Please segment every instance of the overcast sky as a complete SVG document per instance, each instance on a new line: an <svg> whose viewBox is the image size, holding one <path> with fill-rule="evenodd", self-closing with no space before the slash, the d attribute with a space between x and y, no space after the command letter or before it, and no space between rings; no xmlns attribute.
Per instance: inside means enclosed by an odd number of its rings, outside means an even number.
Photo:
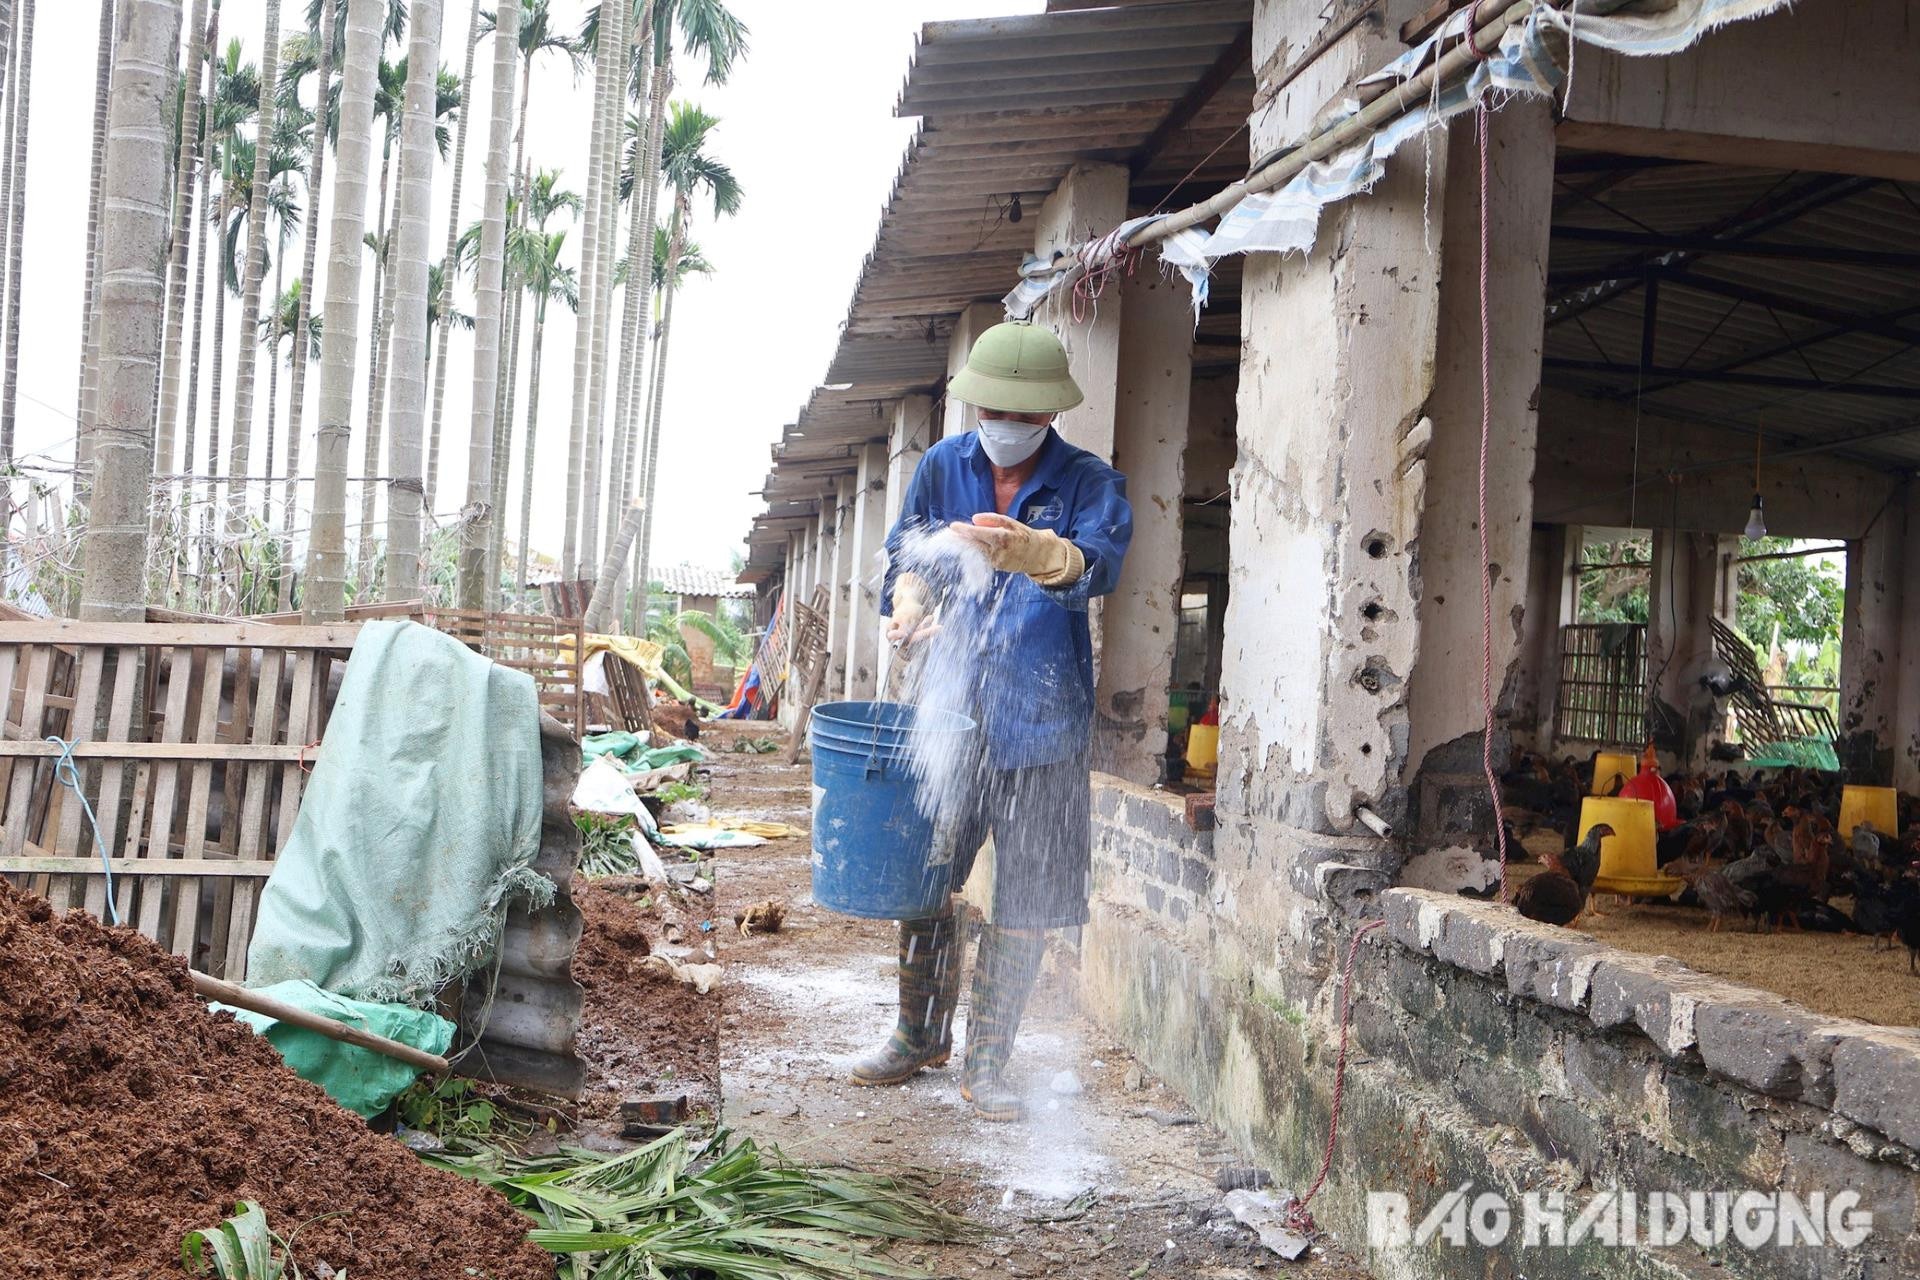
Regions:
<svg viewBox="0 0 1920 1280"><path fill-rule="evenodd" d="M939 19L1039 11L1043 0L842 0L815 6L784 0L735 0L734 9L751 28L752 50L727 86L705 86L689 60L680 59L679 92L722 119L713 151L732 166L746 193L740 214L717 225L703 207L693 235L718 273L689 285L676 308L663 431L654 560L722 567L746 531L769 460L768 448L825 371L859 269L914 122L892 116L920 24ZM41 1L34 43L17 450L27 464L65 465L71 457L81 335L83 256L98 8L91 0ZM555 306L546 339L532 544L557 554L561 537L572 362L573 317ZM564 185L585 193L589 87L556 58L535 72L528 146L538 166L562 169ZM471 368L469 339L456 335L450 363L438 513L454 515L463 495ZM239 35L248 61L257 61L262 42L263 0L224 0L221 42ZM462 222L479 218L486 132L484 108L470 131ZM469 4L447 0L440 61L458 72L463 55ZM431 241L437 256L446 231L451 166L436 170ZM226 407L230 416L239 308L236 300L228 314ZM577 30L586 0L555 0L555 25ZM253 449L258 472L267 412L263 358ZM491 52L484 42L476 62L476 103L487 103ZM517 415L509 530L517 529L521 415ZM284 472L287 377L283 367L275 471ZM207 438L211 332L208 328L198 435ZM283 0L283 31L304 21L305 0ZM316 381L310 376L304 459L311 459ZM297 235L287 244L287 280L296 276L302 244ZM324 297L326 221L322 221L319 296ZM471 288L462 280L456 306L472 311ZM356 430L352 474L361 474L362 440ZM365 337L358 377L364 401Z"/></svg>

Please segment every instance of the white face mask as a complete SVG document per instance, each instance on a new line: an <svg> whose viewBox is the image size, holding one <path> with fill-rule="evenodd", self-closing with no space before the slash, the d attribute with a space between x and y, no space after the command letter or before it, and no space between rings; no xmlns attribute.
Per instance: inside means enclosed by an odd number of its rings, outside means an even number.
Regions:
<svg viewBox="0 0 1920 1280"><path fill-rule="evenodd" d="M978 419L979 443L992 464L1003 468L1016 466L1030 458L1041 446L1049 429L1048 423L1038 425L1006 419L983 416Z"/></svg>

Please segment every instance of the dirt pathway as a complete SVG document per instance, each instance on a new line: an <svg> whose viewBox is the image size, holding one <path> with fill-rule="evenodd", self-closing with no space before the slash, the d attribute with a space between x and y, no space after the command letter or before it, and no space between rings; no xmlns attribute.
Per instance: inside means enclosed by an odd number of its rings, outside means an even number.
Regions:
<svg viewBox="0 0 1920 1280"><path fill-rule="evenodd" d="M1217 1170L1240 1162L1218 1133L1191 1120L1180 1097L1144 1075L1128 1054L1072 1009L1053 955L1019 1037L1013 1070L1028 1092L1029 1120L1019 1125L978 1124L958 1092L958 1061L893 1089L863 1089L846 1082L850 1063L885 1040L895 1018L894 926L833 915L811 902L809 852L804 840L790 839L731 853L718 871L718 921L769 898L788 904L787 925L778 935L742 937L729 928L720 947L728 975L721 1038L724 1123L791 1152L868 1167L918 1170L937 1179L942 1197L989 1228L981 1244L907 1252L907 1257L943 1276L1059 1277L1074 1280L1153 1276L1230 1278L1279 1270L1320 1280L1358 1280L1366 1271L1316 1250L1310 1263L1282 1264L1225 1213L1214 1180ZM765 733L757 726L719 726L702 740L717 753L710 803L715 813L807 824L810 794L807 765L785 766L778 755L736 754L733 743ZM964 995L957 1037L964 1043Z"/></svg>

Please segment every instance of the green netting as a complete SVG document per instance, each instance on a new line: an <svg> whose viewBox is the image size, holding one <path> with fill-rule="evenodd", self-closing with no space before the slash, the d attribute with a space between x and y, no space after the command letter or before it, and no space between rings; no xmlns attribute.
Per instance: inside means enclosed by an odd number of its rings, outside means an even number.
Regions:
<svg viewBox="0 0 1920 1280"><path fill-rule="evenodd" d="M1748 762L1749 767L1772 769L1794 767L1832 772L1839 771L1840 765L1833 743L1825 738L1809 737L1781 741L1750 747Z"/></svg>

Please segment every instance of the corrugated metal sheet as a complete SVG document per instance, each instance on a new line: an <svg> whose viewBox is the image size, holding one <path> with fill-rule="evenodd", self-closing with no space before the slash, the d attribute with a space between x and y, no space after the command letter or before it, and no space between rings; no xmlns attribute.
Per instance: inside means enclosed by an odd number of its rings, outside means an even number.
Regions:
<svg viewBox="0 0 1920 1280"><path fill-rule="evenodd" d="M1798 443L1857 442L1835 452L1872 465L1920 465L1920 430L1892 435L1902 423L1920 423L1920 269L1891 265L1860 265L1705 250L1659 270L1652 361L1654 368L1806 382L1807 387L1639 377L1646 295L1634 263L1652 259L1645 248L1572 239L1567 228L1670 237L1731 234L1754 214L1808 193L1806 210L1751 235L1765 245L1908 252L1920 241L1920 206L1900 185L1699 163L1621 161L1611 172L1604 157L1562 152L1550 276L1594 290L1548 327L1544 353L1550 361L1598 362L1613 368L1547 368L1550 385L1640 404L1655 414L1723 425Z"/></svg>
<svg viewBox="0 0 1920 1280"><path fill-rule="evenodd" d="M540 722L543 775L543 823L540 849L532 868L553 882L557 893L549 906L533 911L522 904L509 910L504 931L499 972L490 1006L485 1001L483 979L472 980L461 1010L465 1017L478 1017L480 1008L488 1008L487 1023L476 1047L456 1065L462 1074L577 1099L585 1083L585 1068L574 1049L584 993L571 975L571 965L581 934L582 920L569 892L581 841L567 808L579 771L579 745L565 726L543 712ZM463 1026L460 1043L471 1033Z"/></svg>
<svg viewBox="0 0 1920 1280"><path fill-rule="evenodd" d="M1244 175L1249 155L1240 131L1251 103L1255 77L1234 46L1251 27L1254 0L1186 0L1089 6L1056 2L1046 14L926 24L898 103L897 114L921 117L881 217L824 381L783 434L765 490L770 502L815 498L838 475L851 473L861 444L887 436L882 404L914 391L937 391L944 380L952 319L971 302L1000 299L1013 284L1020 259L1033 247L1033 223L1008 219L1012 197L1032 216L1076 161L1133 163L1135 197L1157 202L1179 185L1178 206ZM1218 90L1185 126L1167 131L1146 157L1139 154L1190 92L1213 82ZM786 528L771 513L756 520L749 548L785 543ZM763 581L779 560L751 555L743 581ZM1237 330L1237 318L1219 307L1208 319L1220 336Z"/></svg>

